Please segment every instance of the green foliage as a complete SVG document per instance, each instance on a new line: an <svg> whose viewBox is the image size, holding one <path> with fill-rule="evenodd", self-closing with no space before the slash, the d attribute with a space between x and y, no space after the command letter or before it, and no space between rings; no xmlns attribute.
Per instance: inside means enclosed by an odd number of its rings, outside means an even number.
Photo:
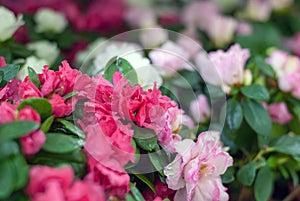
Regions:
<svg viewBox="0 0 300 201"><path fill-rule="evenodd" d="M257 100L265 101L269 100L270 96L268 91L264 86L256 84L251 85L247 86L241 88L241 91L246 97Z"/></svg>
<svg viewBox="0 0 300 201"><path fill-rule="evenodd" d="M254 181L256 174L256 167L254 163L252 162L249 163L239 169L237 173L237 180L241 183L246 186L251 186Z"/></svg>
<svg viewBox="0 0 300 201"><path fill-rule="evenodd" d="M271 170L268 166L264 166L266 167L262 167L258 172L254 185L254 194L257 201L268 201L272 193L273 189L273 178Z"/></svg>
<svg viewBox="0 0 300 201"><path fill-rule="evenodd" d="M9 64L5 66L0 68L1 77L0 88L4 87L11 79L13 79L19 70L20 67L17 65L11 64Z"/></svg>
<svg viewBox="0 0 300 201"><path fill-rule="evenodd" d="M0 140L9 140L16 139L31 132L35 130L39 127L39 124L33 121L15 121L11 122L3 124L0 125Z"/></svg>
<svg viewBox="0 0 300 201"><path fill-rule="evenodd" d="M28 98L30 99L26 99L19 104L18 109L19 110L23 109L25 106L29 106L31 107L39 113L39 114L43 121L52 115L52 106L49 101L45 98Z"/></svg>

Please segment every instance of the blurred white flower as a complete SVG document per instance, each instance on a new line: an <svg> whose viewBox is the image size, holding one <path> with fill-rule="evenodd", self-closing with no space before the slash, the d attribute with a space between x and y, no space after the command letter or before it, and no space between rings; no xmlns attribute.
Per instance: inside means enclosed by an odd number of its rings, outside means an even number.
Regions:
<svg viewBox="0 0 300 201"><path fill-rule="evenodd" d="M247 5L245 9L239 13L238 12L239 17L253 20L260 21L267 21L269 18L271 14L272 10L272 6L270 2L265 0L248 0ZM279 1L281 0L277 0L275 1Z"/></svg>
<svg viewBox="0 0 300 201"><path fill-rule="evenodd" d="M18 15L16 19L16 17L13 12L12 12L4 7L0 6L0 41L4 41L10 38L18 28L24 24L24 22L22 19L22 15Z"/></svg>
<svg viewBox="0 0 300 201"><path fill-rule="evenodd" d="M89 61L93 59L99 54L103 52L103 49L101 45L102 44L104 43L106 39L104 38L98 38L98 39L88 45L88 46L85 50L81 51L76 54L76 61L77 65L82 65L84 62Z"/></svg>
<svg viewBox="0 0 300 201"><path fill-rule="evenodd" d="M135 70L137 74L138 79L138 83L145 89L152 88L155 81L158 87L162 84L162 79L158 71L150 64L150 60L144 57L142 49L139 45L133 43L119 42L109 42L105 46L100 49L104 50L96 56L94 62L95 69L90 73L95 74L104 69L106 65L110 59L116 56L121 57L127 60L132 66Z"/></svg>
<svg viewBox="0 0 300 201"><path fill-rule="evenodd" d="M28 75L28 67L30 67L34 69L37 74L43 73L42 72L44 65L47 65L47 61L42 59L40 59L34 56L31 56L26 58L25 63L22 67L20 71L17 73L16 78L22 80Z"/></svg>
<svg viewBox="0 0 300 201"><path fill-rule="evenodd" d="M140 37L141 42L144 48L151 48L149 49L160 46L162 44L168 40L168 32L160 27L156 27L156 28L147 29L143 29L141 32ZM153 37L154 36L156 37Z"/></svg>
<svg viewBox="0 0 300 201"><path fill-rule="evenodd" d="M129 9L128 10L125 15L126 20L130 25L131 27L136 28L146 28L153 27L157 25L157 21L156 16L153 10L149 9L144 9L137 7L133 7Z"/></svg>
<svg viewBox="0 0 300 201"><path fill-rule="evenodd" d="M47 61L47 64L53 64L57 58L59 54L59 50L56 43L43 40L45 41L39 41L31 43L30 43L27 45L28 49L35 51L37 57L38 57Z"/></svg>
<svg viewBox="0 0 300 201"><path fill-rule="evenodd" d="M269 0L269 1L271 5L274 10L279 10L289 7L293 2L293 0Z"/></svg>
<svg viewBox="0 0 300 201"><path fill-rule="evenodd" d="M51 9L45 8L43 8L38 10L34 17L35 22L37 23L37 30L41 32L46 32L61 33L66 27L68 23L67 19L65 17L62 13L55 11Z"/></svg>

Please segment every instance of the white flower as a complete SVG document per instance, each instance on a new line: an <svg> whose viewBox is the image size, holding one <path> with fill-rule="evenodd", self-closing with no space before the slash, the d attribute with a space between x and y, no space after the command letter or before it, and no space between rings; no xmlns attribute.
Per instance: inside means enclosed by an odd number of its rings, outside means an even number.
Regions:
<svg viewBox="0 0 300 201"><path fill-rule="evenodd" d="M168 32L160 27L156 27L158 28L143 29L141 32L140 36L140 40L143 46L144 47L148 49L152 48L157 47L162 44L168 40ZM153 37L154 36L156 37Z"/></svg>
<svg viewBox="0 0 300 201"><path fill-rule="evenodd" d="M63 14L47 8L42 8L44 9L39 9L34 17L34 19L37 24L37 30L41 32L46 32L61 33L66 27L68 23L67 20Z"/></svg>
<svg viewBox="0 0 300 201"><path fill-rule="evenodd" d="M25 63L19 72L17 73L16 78L22 80L28 75L28 67L30 67L34 69L37 74L43 73L42 72L43 68L47 63L47 61L38 58L34 56L31 56L26 58Z"/></svg>
<svg viewBox="0 0 300 201"><path fill-rule="evenodd" d="M158 87L162 84L162 79L157 70L150 64L150 60L144 57L141 47L136 44L132 43L120 42L109 42L104 48L103 46L103 51L97 55L94 61L95 69L93 69L92 74L95 74L104 69L104 68L110 59L116 56L122 57L128 61L136 71L138 78L138 83L145 89L153 87L153 83L156 82Z"/></svg>
<svg viewBox="0 0 300 201"><path fill-rule="evenodd" d="M18 15L16 19L16 16L12 12L4 7L0 6L0 41L4 41L10 38L18 28L24 24L24 22L22 19L22 15Z"/></svg>
<svg viewBox="0 0 300 201"><path fill-rule="evenodd" d="M105 40L105 38L100 38L94 41L95 42L90 43L86 49L77 53L76 56L76 62L79 66L80 65L84 64L84 62L88 61L94 58L103 51L101 44L104 44Z"/></svg>
<svg viewBox="0 0 300 201"><path fill-rule="evenodd" d="M27 45L28 49L36 51L35 52L37 57L38 57L47 61L47 64L53 64L57 58L59 54L59 50L56 43L51 42L47 41L37 41L39 42L30 43Z"/></svg>

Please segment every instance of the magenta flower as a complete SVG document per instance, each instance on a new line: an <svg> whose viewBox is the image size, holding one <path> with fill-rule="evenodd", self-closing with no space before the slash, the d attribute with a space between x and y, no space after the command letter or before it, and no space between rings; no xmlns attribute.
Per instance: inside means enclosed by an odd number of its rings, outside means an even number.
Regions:
<svg viewBox="0 0 300 201"><path fill-rule="evenodd" d="M227 152L223 151L220 142L220 133L213 131L208 131L200 134L196 143L189 139L184 140L175 144L176 150L178 154L173 162L164 168L164 172L167 177L166 181L170 189L177 190L173 201L210 201L208 200L217 201L225 201L229 199L226 189L222 184L220 176L221 174L225 173L226 169L233 164L233 159Z"/></svg>

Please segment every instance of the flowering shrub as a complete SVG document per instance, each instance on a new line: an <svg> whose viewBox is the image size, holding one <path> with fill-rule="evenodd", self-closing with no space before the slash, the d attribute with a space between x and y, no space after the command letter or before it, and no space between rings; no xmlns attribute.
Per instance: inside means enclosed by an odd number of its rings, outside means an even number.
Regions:
<svg viewBox="0 0 300 201"><path fill-rule="evenodd" d="M76 1L40 0L0 0L0 200L73 201L165 201L288 200L299 200L300 144L300 90L299 86L300 74L299 42L300 38L299 2L291 0L246 0L242 1L232 0L163 1L105 0Z"/></svg>

